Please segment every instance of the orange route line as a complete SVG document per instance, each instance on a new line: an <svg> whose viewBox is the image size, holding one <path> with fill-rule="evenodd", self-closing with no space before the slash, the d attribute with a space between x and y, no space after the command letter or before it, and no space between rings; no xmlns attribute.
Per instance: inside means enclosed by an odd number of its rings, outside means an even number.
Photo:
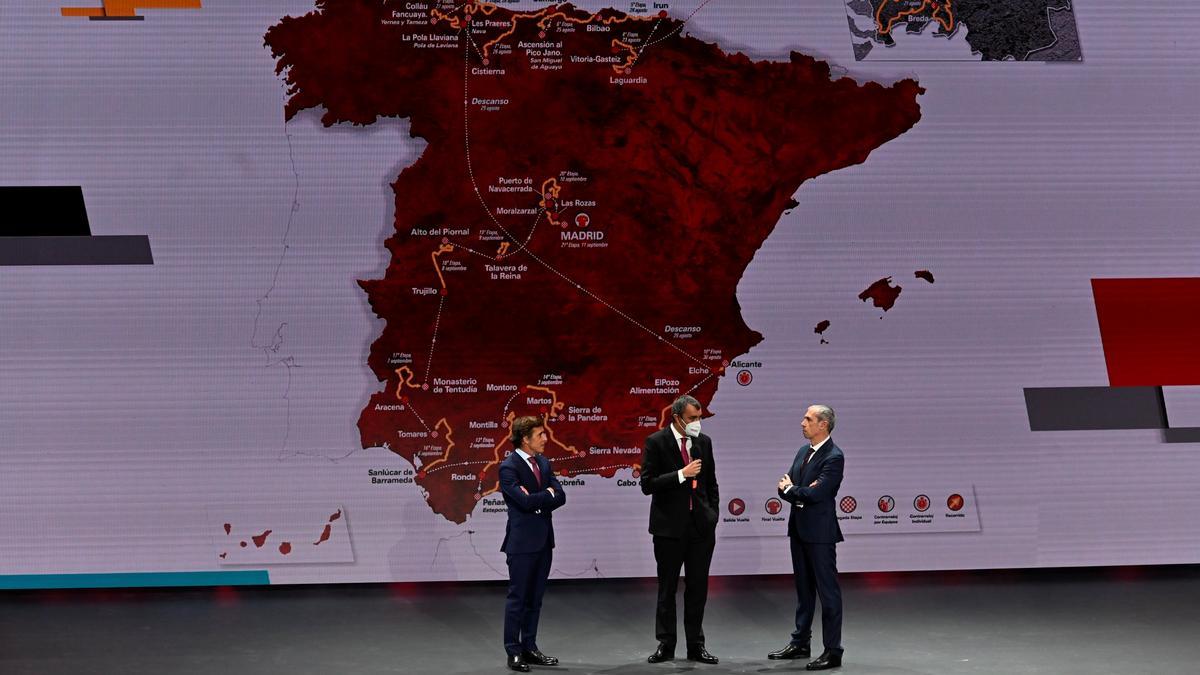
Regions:
<svg viewBox="0 0 1200 675"><path fill-rule="evenodd" d="M666 426L668 417L671 411L671 405L664 407L660 413L660 423L659 428L662 428ZM689 394L703 384L713 377L717 373L711 373L684 393ZM727 370L724 366L719 370L722 374Z"/></svg>
<svg viewBox="0 0 1200 675"><path fill-rule="evenodd" d="M549 436L550 441L567 452L573 455L578 455L578 450L573 446L567 446L558 441L550 424L549 416L553 415L557 416L558 412L566 405L558 401L556 393L551 389L545 387L533 386L527 386L526 391L541 391L550 394L552 401L548 412L542 415L544 426Z"/></svg>
<svg viewBox="0 0 1200 675"><path fill-rule="evenodd" d="M549 223L554 226L563 226L562 221L556 220L555 214L550 210L548 202L553 199L556 207L561 189L555 178L550 178L542 183L542 198L538 206L545 211Z"/></svg>
<svg viewBox="0 0 1200 675"><path fill-rule="evenodd" d="M883 26L881 16L884 9L891 3L898 4L904 0L886 0L878 9L875 16L878 31L882 34L889 34L897 22L908 16L919 14L928 8L932 8L931 18L937 21L946 32L952 32L955 21L953 11L950 5L950 0L922 0L921 6L914 9L902 10L888 22L887 27ZM939 12L945 10L946 18L939 17Z"/></svg>
<svg viewBox="0 0 1200 675"><path fill-rule="evenodd" d="M444 253L454 252L455 247L453 244L441 244L437 251L430 254L442 289L444 290L447 288L438 261L438 257Z"/></svg>
<svg viewBox="0 0 1200 675"><path fill-rule="evenodd" d="M558 401L556 392L550 388L530 385L525 387L525 392L538 391L551 395L551 403L547 412L542 414L543 426L546 430L552 443L573 456L579 456L579 451L573 446L567 446L557 439L550 422L550 414L557 415L560 410L565 407L565 403ZM501 460L500 453L501 447L509 440L507 438L500 441L494 448L494 460L483 468L480 475L484 474L494 466L498 465ZM498 478L496 483L487 490L481 492L481 496L486 496L494 493L499 490ZM507 414L506 421L510 427L516 415L514 411Z"/></svg>
<svg viewBox="0 0 1200 675"><path fill-rule="evenodd" d="M415 374L408 366L402 366L394 371L399 377L399 382L396 389L396 396L398 399L402 398L403 387L407 386L416 389L420 389L420 386L413 383L412 380Z"/></svg>
<svg viewBox="0 0 1200 675"><path fill-rule="evenodd" d="M550 20L560 19L568 23L583 25L597 21L603 25L608 25L629 20L640 21L652 21L662 19L658 16L626 15L619 17L600 18L598 12L584 19L572 18L560 10L558 5L551 5L536 12L513 13L509 29L483 46L482 51L484 59L489 56L491 47L514 34L521 19L538 19L537 26L543 30L547 29ZM469 17L477 11L487 17L499 9L498 5L485 2L469 2L447 14L435 9L431 11L432 22L447 21L451 28L461 29L469 23ZM614 39L612 45L625 47L631 54L624 65L612 65L614 71L619 72L633 65L639 55L633 47ZM464 13L463 19L451 15L460 9Z"/></svg>
<svg viewBox="0 0 1200 675"><path fill-rule="evenodd" d="M426 474L435 466L448 460L451 452L455 445L452 439L453 431L447 420L443 416L434 426L435 431L441 427L445 427L445 437L448 444L444 452L442 457L427 464L422 465L420 471Z"/></svg>
<svg viewBox="0 0 1200 675"><path fill-rule="evenodd" d="M616 39L613 39L610 44L614 47L619 47L623 48L629 52L625 63L620 65L614 64L612 67L615 72L622 72L631 68L636 62L640 55L638 51L633 46Z"/></svg>
<svg viewBox="0 0 1200 675"><path fill-rule="evenodd" d="M659 427L660 429L665 427L667 423L667 417L671 410L671 405L667 405L669 406L664 407L660 413L660 423Z"/></svg>
<svg viewBox="0 0 1200 675"><path fill-rule="evenodd" d="M500 454L502 446L510 440L507 436L497 443L493 449L493 461L484 466L479 475L484 476L493 466L497 466L502 460ZM481 498L499 491L499 482L497 477L496 483L485 491L481 489ZM506 418L507 428L511 428L511 424L515 418L515 412L509 412Z"/></svg>
<svg viewBox="0 0 1200 675"><path fill-rule="evenodd" d="M101 7L61 7L60 12L63 17L121 17L126 18L139 16L135 10L144 9L201 9L201 0L103 0Z"/></svg>

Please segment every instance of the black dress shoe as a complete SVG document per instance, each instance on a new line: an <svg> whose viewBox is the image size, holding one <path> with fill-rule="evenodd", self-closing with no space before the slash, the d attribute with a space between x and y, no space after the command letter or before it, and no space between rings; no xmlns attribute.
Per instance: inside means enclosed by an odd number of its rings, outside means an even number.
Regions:
<svg viewBox="0 0 1200 675"><path fill-rule="evenodd" d="M531 672L530 666L526 664L521 656L517 655L509 655L507 661L507 667L511 670L519 672Z"/></svg>
<svg viewBox="0 0 1200 675"><path fill-rule="evenodd" d="M543 666L556 666L559 662L558 658L547 656L537 650L523 652L521 658L528 664Z"/></svg>
<svg viewBox="0 0 1200 675"><path fill-rule="evenodd" d="M719 659L708 652L703 645L693 648L689 648L687 656L687 660L713 665L718 663Z"/></svg>
<svg viewBox="0 0 1200 675"><path fill-rule="evenodd" d="M654 653L647 658L647 662L652 663L658 663L674 660L674 649L660 643Z"/></svg>
<svg viewBox="0 0 1200 675"><path fill-rule="evenodd" d="M768 658L774 660L786 660L802 658L807 658L811 656L811 647L807 645L788 644L783 648L772 652L768 654Z"/></svg>
<svg viewBox="0 0 1200 675"><path fill-rule="evenodd" d="M840 667L842 663L842 652L838 651L825 650L817 659L807 664L806 669L810 671L823 670Z"/></svg>

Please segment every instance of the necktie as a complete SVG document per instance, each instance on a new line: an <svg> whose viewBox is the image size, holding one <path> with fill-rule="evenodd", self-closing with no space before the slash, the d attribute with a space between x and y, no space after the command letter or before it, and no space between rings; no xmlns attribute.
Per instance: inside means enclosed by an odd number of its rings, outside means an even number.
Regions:
<svg viewBox="0 0 1200 675"><path fill-rule="evenodd" d="M809 451L806 455L804 462L802 463L801 472L805 468L807 464L812 458L815 454L816 450L810 447Z"/></svg>
<svg viewBox="0 0 1200 675"><path fill-rule="evenodd" d="M681 455L685 468L691 461L687 448L687 437L683 435L680 439ZM693 497L689 494L689 510L692 510L694 506ZM692 479L692 488L695 489L696 485L695 479Z"/></svg>
<svg viewBox="0 0 1200 675"><path fill-rule="evenodd" d="M542 483L542 478L541 473L535 458L531 455L528 459L538 485L540 488Z"/></svg>

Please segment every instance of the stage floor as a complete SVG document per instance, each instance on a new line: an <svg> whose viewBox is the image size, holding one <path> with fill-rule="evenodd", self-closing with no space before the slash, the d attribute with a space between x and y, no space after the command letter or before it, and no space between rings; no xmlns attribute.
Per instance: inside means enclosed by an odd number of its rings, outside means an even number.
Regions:
<svg viewBox="0 0 1200 675"><path fill-rule="evenodd" d="M0 592L0 674L80 673L328 674L337 673L505 673L501 631L504 586L483 584L377 585L219 589ZM1200 567L850 575L845 576L844 666L835 672L865 674L1045 673L1055 675L1113 673L1198 673L1200 665ZM714 578L705 623L708 649L722 660L716 667L682 661L650 666L644 659L654 648L654 580L584 580L552 583L546 596L538 645L563 661L558 668L534 668L535 672L634 674L803 672L804 662L767 661L766 653L787 643L795 605L790 577ZM813 645L819 650L819 627Z"/></svg>

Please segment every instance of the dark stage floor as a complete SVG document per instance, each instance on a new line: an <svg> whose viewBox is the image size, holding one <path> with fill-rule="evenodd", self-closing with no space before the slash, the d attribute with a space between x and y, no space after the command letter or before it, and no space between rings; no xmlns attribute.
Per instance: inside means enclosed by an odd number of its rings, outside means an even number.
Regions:
<svg viewBox="0 0 1200 675"><path fill-rule="evenodd" d="M0 592L0 673L50 675L58 673L288 673L502 673L501 621L504 587L490 583L165 590ZM841 673L1000 673L1005 674L1200 673L1200 567L1155 568L845 576L845 663ZM562 658L562 666L537 670L567 673L750 673L803 672L803 662L769 662L764 655L787 642L794 603L790 577L715 578L705 623L709 650L722 659L716 667L681 661L650 666L643 660L653 649L654 586L648 579L553 582L547 594L539 643L544 652Z"/></svg>

